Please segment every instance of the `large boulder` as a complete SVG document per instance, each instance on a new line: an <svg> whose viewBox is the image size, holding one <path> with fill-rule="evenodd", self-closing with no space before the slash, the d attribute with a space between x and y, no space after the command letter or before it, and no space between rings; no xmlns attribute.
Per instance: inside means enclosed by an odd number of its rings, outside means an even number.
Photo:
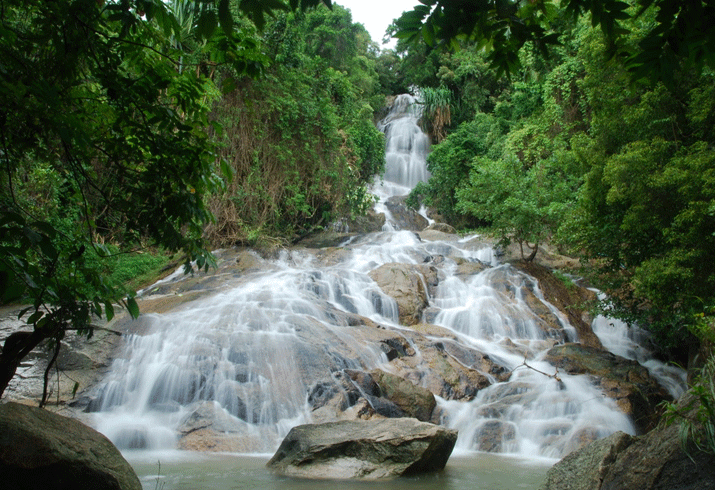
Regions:
<svg viewBox="0 0 715 490"><path fill-rule="evenodd" d="M438 282L437 269L433 266L396 263L387 263L370 272L369 276L377 283L384 293L393 298L397 302L400 323L404 325L413 325L420 322L425 309L429 304L428 298L430 289L436 288Z"/></svg>
<svg viewBox="0 0 715 490"><path fill-rule="evenodd" d="M659 418L658 406L661 402L672 399L666 390L649 374L648 370L636 361L626 359L602 350L580 344L570 343L553 347L547 352L545 359L560 370L570 374L587 374L593 376L594 382L602 389L604 394L614 400L621 410L632 418L639 432L644 433L655 427Z"/></svg>
<svg viewBox="0 0 715 490"><path fill-rule="evenodd" d="M392 222L397 229L402 230L420 231L429 225L429 221L413 209L409 208L405 205L405 200L407 196L392 196L386 201L385 205L392 216Z"/></svg>
<svg viewBox="0 0 715 490"><path fill-rule="evenodd" d="M456 442L458 432L410 418L361 421L347 421L298 426L291 430L267 465L281 475L295 477L337 479L367 479L372 480L389 478L410 474L438 471L444 468Z"/></svg>
<svg viewBox="0 0 715 490"><path fill-rule="evenodd" d="M602 481L615 460L616 456L630 446L633 442L634 438L622 432L616 433L587 445L569 454L548 470L546 480L539 490L600 490ZM636 488L640 489L641 487L625 487L621 488Z"/></svg>
<svg viewBox="0 0 715 490"><path fill-rule="evenodd" d="M412 417L422 421L429 421L436 406L436 400L433 394L426 389L416 385L402 377L376 369L369 373L371 377L379 388L381 395L397 406L408 417Z"/></svg>
<svg viewBox="0 0 715 490"><path fill-rule="evenodd" d="M0 406L0 488L18 490L73 490L81 488L123 490L141 490L142 486L133 469L116 448L105 436L77 421L37 408L10 402Z"/></svg>

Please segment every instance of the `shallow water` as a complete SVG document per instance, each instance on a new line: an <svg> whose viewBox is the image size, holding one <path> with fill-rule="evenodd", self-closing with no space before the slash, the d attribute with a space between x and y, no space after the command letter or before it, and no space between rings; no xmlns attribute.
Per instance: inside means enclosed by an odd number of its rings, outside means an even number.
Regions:
<svg viewBox="0 0 715 490"><path fill-rule="evenodd" d="M322 490L326 489L357 490L422 490L438 488L442 490L537 490L544 480L546 472L555 461L551 459L540 459L530 460L489 453L466 452L453 455L442 472L432 474L399 478L394 480L374 482L293 479L277 476L264 466L271 455L206 454L171 452L149 453L128 453L124 454L140 477L144 490L236 490L240 489L271 490Z"/></svg>

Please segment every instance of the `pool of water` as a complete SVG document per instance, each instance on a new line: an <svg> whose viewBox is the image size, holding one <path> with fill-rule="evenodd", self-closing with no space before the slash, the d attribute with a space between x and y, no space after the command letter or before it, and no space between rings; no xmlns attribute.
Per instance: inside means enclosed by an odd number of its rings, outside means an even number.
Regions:
<svg viewBox="0 0 715 490"><path fill-rule="evenodd" d="M144 490L296 490L318 490L329 489L352 490L421 490L425 489L456 490L537 490L545 478L546 472L555 461L550 459L527 460L520 458L476 452L453 454L443 472L426 475L399 478L388 481L373 482L293 479L278 476L264 467L271 455L204 454L171 452L149 453L129 453L124 454L141 479Z"/></svg>

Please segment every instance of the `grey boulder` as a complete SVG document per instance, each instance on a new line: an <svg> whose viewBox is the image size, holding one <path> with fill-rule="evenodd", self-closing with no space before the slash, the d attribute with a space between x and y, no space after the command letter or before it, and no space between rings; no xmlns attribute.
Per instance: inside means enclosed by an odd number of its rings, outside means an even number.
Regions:
<svg viewBox="0 0 715 490"><path fill-rule="evenodd" d="M267 466L283 476L307 478L338 479L360 479L373 480L390 478L411 474L439 471L446 465L457 439L457 432L443 427L409 418L344 421L297 426L290 431Z"/></svg>
<svg viewBox="0 0 715 490"><path fill-rule="evenodd" d="M79 489L108 490L141 490L142 486L135 472L119 451L105 436L77 421L37 408L14 403L0 404L0 489L27 490L72 490Z"/></svg>

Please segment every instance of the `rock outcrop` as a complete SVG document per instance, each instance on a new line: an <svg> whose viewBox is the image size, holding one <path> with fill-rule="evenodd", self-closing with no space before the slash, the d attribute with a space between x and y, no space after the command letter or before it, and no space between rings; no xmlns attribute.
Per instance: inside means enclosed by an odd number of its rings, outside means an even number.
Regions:
<svg viewBox="0 0 715 490"><path fill-rule="evenodd" d="M437 270L434 266L424 265L416 265L397 263L387 263L370 272L370 277L379 285L383 292L394 299L397 303L400 323L407 325L413 325L420 322L423 311L429 304L430 289L434 289L438 284Z"/></svg>
<svg viewBox="0 0 715 490"><path fill-rule="evenodd" d="M77 421L37 408L10 402L0 406L0 487L15 490L45 489L72 490L83 488L99 490L141 490L142 486L133 469L109 440L101 434Z"/></svg>
<svg viewBox="0 0 715 490"><path fill-rule="evenodd" d="M675 423L668 426L661 426L642 436L632 437L621 432L617 432L606 438L594 442L566 456L548 471L546 480L540 490L614 490L627 489L650 490L664 489L673 490L715 490L715 456L698 451L692 447L685 451L679 436L679 425Z"/></svg>
<svg viewBox="0 0 715 490"><path fill-rule="evenodd" d="M353 370L346 370L334 373L332 380L319 382L311 390L308 399L313 411L313 418L317 420L351 419L394 418L405 417L416 418L421 421L431 421L436 404L436 400L432 392L409 381L402 377L378 369L368 372Z"/></svg>
<svg viewBox="0 0 715 490"><path fill-rule="evenodd" d="M333 479L361 479L376 480L411 474L438 471L444 468L450 456L457 438L456 431L410 418L363 421L348 421L299 426L292 429L267 465L281 475L295 477Z"/></svg>
<svg viewBox="0 0 715 490"><path fill-rule="evenodd" d="M590 347L603 348L602 344L591 328L592 319L587 310L588 306L596 301L596 293L586 288L580 287L573 283L563 281L555 274L553 269L534 263L520 261L513 264L517 267L537 279L539 287L549 302L555 306L567 317L570 324L576 329L579 342Z"/></svg>
<svg viewBox="0 0 715 490"><path fill-rule="evenodd" d="M392 196L386 201L385 205L392 215L392 222L397 229L402 230L420 231L429 225L429 221L414 210L406 206L404 202L407 196Z"/></svg>
<svg viewBox="0 0 715 490"><path fill-rule="evenodd" d="M594 382L600 386L605 395L615 400L620 409L632 418L639 432L643 434L657 425L658 417L657 405L671 398L662 386L649 374L648 370L637 362L623 358L602 350L580 344L570 343L553 347L547 353L545 359L560 370L570 374L587 374L593 376Z"/></svg>
<svg viewBox="0 0 715 490"><path fill-rule="evenodd" d="M416 385L409 381L399 376L376 369L369 373L371 377L379 388L382 395L384 397L393 403L408 417L417 419L421 421L429 421L436 406L436 400L433 394L428 390Z"/></svg>

